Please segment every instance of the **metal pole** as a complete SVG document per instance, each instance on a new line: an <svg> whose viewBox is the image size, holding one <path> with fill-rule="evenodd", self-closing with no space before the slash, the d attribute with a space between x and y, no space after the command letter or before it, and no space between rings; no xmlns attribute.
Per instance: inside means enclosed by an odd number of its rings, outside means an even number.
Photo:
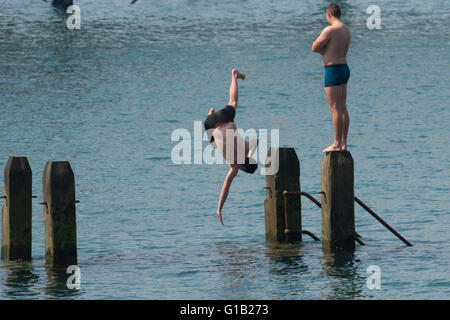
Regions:
<svg viewBox="0 0 450 320"><path fill-rule="evenodd" d="M308 235L316 241L320 241L320 239L311 232L306 230L301 229L299 230L290 230L289 227L288 210L287 195L290 194L298 194L296 195L302 194L302 192L296 191L285 191L287 190L283 191L284 201L284 208L285 228L285 234L289 234L291 232L298 232L302 234L306 234Z"/></svg>
<svg viewBox="0 0 450 320"><path fill-rule="evenodd" d="M376 219L384 226L402 241L408 246L413 246L412 244L403 237L397 232L388 224L380 217L376 214L367 206L360 200L355 196L354 198L355 202L356 202L362 207L370 214Z"/></svg>
<svg viewBox="0 0 450 320"><path fill-rule="evenodd" d="M320 209L321 207L321 203L314 198L314 197L309 194L305 192L295 191L285 191L283 192L284 198L284 204L286 209L288 207L286 206L287 202L286 195L291 194L296 194L305 196L318 206ZM301 230L301 232L310 235L314 240L319 241L321 241L317 237L308 231L304 230ZM356 238L354 239L361 245L365 245L365 244L362 240L358 239L362 237L355 231ZM288 225L287 218L287 213L285 208L285 224Z"/></svg>

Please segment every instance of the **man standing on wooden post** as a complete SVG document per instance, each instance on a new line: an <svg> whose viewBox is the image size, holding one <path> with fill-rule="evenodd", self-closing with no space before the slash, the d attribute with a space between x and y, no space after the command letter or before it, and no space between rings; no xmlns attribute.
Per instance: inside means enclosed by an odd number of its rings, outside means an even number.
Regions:
<svg viewBox="0 0 450 320"><path fill-rule="evenodd" d="M350 71L347 65L346 56L350 43L350 32L347 26L340 20L341 14L340 7L335 4L330 4L326 10L326 18L330 26L326 27L312 45L312 51L317 52L322 55L322 62L325 68L325 74L324 85L326 94L332 114L332 118L334 129L334 143L323 150L323 152L338 151L347 151L347 137L349 126L349 118L346 106L347 83L350 75Z"/></svg>

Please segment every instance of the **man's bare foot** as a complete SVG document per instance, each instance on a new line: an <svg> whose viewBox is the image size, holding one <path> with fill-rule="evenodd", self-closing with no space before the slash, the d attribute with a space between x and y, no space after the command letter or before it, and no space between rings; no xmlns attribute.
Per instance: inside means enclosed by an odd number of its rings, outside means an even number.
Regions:
<svg viewBox="0 0 450 320"><path fill-rule="evenodd" d="M337 145L333 144L322 150L323 153L327 152L336 151L345 151L343 150L341 145Z"/></svg>
<svg viewBox="0 0 450 320"><path fill-rule="evenodd" d="M216 211L218 212L216 213L221 224L224 225L222 218L221 213L220 211Z"/></svg>
<svg viewBox="0 0 450 320"><path fill-rule="evenodd" d="M232 73L233 77L239 78L240 79L245 80L246 77L245 74L240 73L237 69L232 69Z"/></svg>
<svg viewBox="0 0 450 320"><path fill-rule="evenodd" d="M215 112L214 108L210 108L208 115L210 115Z"/></svg>

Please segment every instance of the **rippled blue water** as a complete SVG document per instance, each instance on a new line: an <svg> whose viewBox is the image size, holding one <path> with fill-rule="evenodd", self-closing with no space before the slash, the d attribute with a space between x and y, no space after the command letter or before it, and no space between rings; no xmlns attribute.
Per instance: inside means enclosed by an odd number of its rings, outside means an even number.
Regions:
<svg viewBox="0 0 450 320"><path fill-rule="evenodd" d="M247 74L247 80L240 83L240 103L235 121L242 128L280 129L280 145L295 147L301 162L301 184L304 192L320 191L321 150L332 141L331 117L322 86L323 74L319 56L311 52L311 43L326 24L323 13L329 1L252 0L244 1L142 1L75 1L81 8L81 30L68 30L65 25L67 14L43 1L0 0L0 145L4 165L10 155L27 155L33 171L33 193L39 197L33 202L33 261L29 264L0 264L0 298L155 299L424 299L450 298L449 239L449 71L450 5L442 1L376 1L381 8L382 30L367 29L367 1L339 1L353 36L348 58L351 71L347 100L351 121L348 145L355 162L355 193L415 245L409 249L364 211L356 206L356 226L367 245L350 254L329 254L307 237L301 245L272 246L264 240L264 177L258 174L237 176L224 209L224 228L216 220L215 209L227 166L175 165L170 160L172 131L177 128L193 129L193 120L202 120L211 106L220 107L226 103L231 68L236 67ZM66 273L45 268L41 177L46 161L69 160L76 176L78 253L81 272L81 290L72 291L65 288ZM320 210L303 200L303 228L320 235ZM366 285L368 265L381 267L381 290L369 290Z"/></svg>

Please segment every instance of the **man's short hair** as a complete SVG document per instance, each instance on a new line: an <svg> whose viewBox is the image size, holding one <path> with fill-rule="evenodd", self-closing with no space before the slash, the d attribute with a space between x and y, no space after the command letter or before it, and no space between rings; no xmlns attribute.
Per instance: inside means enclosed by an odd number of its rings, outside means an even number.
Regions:
<svg viewBox="0 0 450 320"><path fill-rule="evenodd" d="M341 14L341 12L340 7L336 4L331 4L327 7L326 12L327 12L331 14L331 16L338 18L340 18Z"/></svg>

